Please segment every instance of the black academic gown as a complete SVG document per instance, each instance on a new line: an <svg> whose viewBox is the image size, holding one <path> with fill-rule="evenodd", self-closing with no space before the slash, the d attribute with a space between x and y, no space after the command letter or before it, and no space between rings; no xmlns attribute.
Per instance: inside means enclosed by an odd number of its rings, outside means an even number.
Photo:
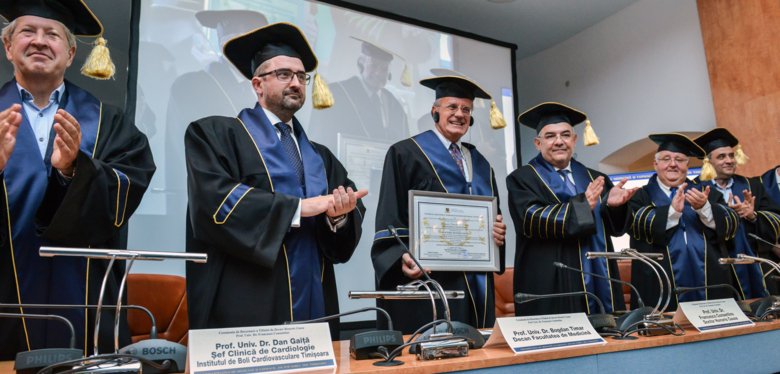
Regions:
<svg viewBox="0 0 780 374"><path fill-rule="evenodd" d="M298 205L299 198L279 191L293 171L287 170L287 175L276 173L273 159L278 153L279 141L261 108L242 110L241 118L209 117L193 122L184 136L188 174L189 218L187 222L187 252L208 253L208 264L187 264L187 284L190 327L194 329L282 324L309 310L302 310L296 306L302 292L295 279L316 279L315 284L307 283L301 286L322 298L311 308L319 308L318 313L328 315L339 313L338 300L333 264L346 262L351 257L360 237L364 209L361 202L348 216L346 225L333 233L324 214L309 219L301 218L301 228L290 228L291 221ZM299 123L294 120L307 178L306 187L308 193L325 193L339 186L355 188L343 167L328 149L316 143L309 143ZM249 134L258 129L244 114L254 115L256 124L267 126L264 139L258 139ZM328 184L317 192L309 179L312 174L321 175ZM317 244L300 251L291 249L304 238ZM331 338L338 339L338 320L331 322ZM297 265L310 266L307 274L296 273Z"/></svg>
<svg viewBox="0 0 780 374"><path fill-rule="evenodd" d="M655 173L648 183L634 195L629 203L633 217L629 231L631 247L645 253L663 253L664 259L660 262L669 276L673 287L697 287L724 284L734 285L733 275L729 266L719 265L717 260L721 257L729 257L729 243L736 235L739 224L739 217L733 210L727 207L720 192L711 187L708 200L712 208L716 229L711 229L705 226L687 202L679 224L666 231L666 226L671 200L662 192ZM655 304L659 299L660 289L656 275L651 267L635 261L632 266L632 280L646 304ZM734 297L733 292L725 287L689 292L679 297L672 292L668 310L675 310L679 301L703 300ZM695 188L701 190L703 186L689 181L687 189ZM666 289L663 294L664 303L667 297ZM685 231L688 245L682 236ZM632 308L637 306L632 298Z"/></svg>
<svg viewBox="0 0 780 374"><path fill-rule="evenodd" d="M772 202L760 180L756 178L751 179L738 175L733 175L732 191L740 200L744 202L744 190L750 191L755 198L755 206L756 220L752 222L742 218L735 239L729 242L729 253L733 257L741 253L756 257L764 246L748 234L753 234L772 242L777 242L780 238L780 208ZM752 264L748 265L731 265L738 288L741 292L743 300L767 296L767 286L773 282L766 282L762 274L772 268L762 264ZM700 183L698 176L693 182ZM768 253L761 253L765 256ZM714 184L711 188L715 188Z"/></svg>
<svg viewBox="0 0 780 374"><path fill-rule="evenodd" d="M775 204L780 206L780 188L777 183L778 181L776 170L780 165L772 168L760 176L753 178L759 180L763 185L769 197Z"/></svg>
<svg viewBox="0 0 780 374"><path fill-rule="evenodd" d="M308 129L311 139L326 146L335 151L338 145L337 140L337 134L341 134L393 143L409 136L407 116L401 104L390 91L384 88L380 89L381 95L381 106L371 101L359 77L353 77L344 81L333 83L330 87L334 100L334 107L326 109L312 111L311 123L319 124ZM381 117L384 116L388 126L383 126Z"/></svg>
<svg viewBox="0 0 780 374"><path fill-rule="evenodd" d="M406 277L401 268L401 259L404 249L388 231L388 225L394 225L404 242L408 244L408 190L442 192L452 192L452 188L447 188L447 176L452 176L457 167L448 151L432 131L427 131L412 138L401 141L390 147L385 159L376 220L376 231L371 253L378 290L396 290L397 286L409 283L413 280ZM430 276L441 284L445 290L461 290L465 292L465 298L461 300L448 300L452 319L480 328L493 327L495 316L493 273L483 273L485 282L479 284L479 290L471 289L472 282L466 279L478 273L455 271L434 271ZM433 314L431 301L389 300L378 300L377 305L389 312L396 330L411 333L432 320ZM481 175L488 196L499 197L492 168L472 144L460 143L470 150L472 162L470 167L475 184ZM426 137L426 144L441 147L440 152L422 151L420 135ZM500 273L504 272L505 248L500 246ZM439 303L438 318L444 318L444 307ZM385 321L380 317L377 324L382 328L386 327ZM465 185L464 177L457 171L459 177ZM479 194L475 188L474 193Z"/></svg>
<svg viewBox="0 0 780 374"><path fill-rule="evenodd" d="M78 119L82 132L82 143L77 157L75 177L67 183L50 164L54 135L53 130L45 159L41 157L32 129L25 115L17 135L16 146L2 175L3 181L0 203L2 207L0 238L0 303L33 303L96 304L108 261L70 257L40 258L37 253L40 246L120 248L120 235L133 212L137 208L155 170L153 158L145 135L139 132L133 123L127 121L119 109L102 103L92 95L67 81L66 88L60 106ZM0 319L0 358L11 359L16 352L31 349L68 347L70 334L62 323L54 321ZM85 354L92 354L94 312L89 310L86 320L83 309L64 311L14 308L2 311L63 315L72 322L76 330L76 348L85 348ZM100 330L100 352L113 352L114 310L103 313ZM114 264L108 278L104 304L114 304L125 265L121 261ZM10 81L0 91L0 106L4 109L15 103L21 103L15 81ZM120 324L120 347L130 343L124 314Z"/></svg>
<svg viewBox="0 0 780 374"><path fill-rule="evenodd" d="M507 178L510 212L514 223L517 241L515 254L514 291L532 294L546 294L572 292L587 290L598 295L608 312L625 309L621 286L602 279L587 277L579 273L554 267L553 262L561 262L572 267L619 279L618 265L613 261L585 259L585 251L614 251L610 236L620 235L625 229L628 220L626 207L606 208L606 199L609 191L613 186L608 176L588 168L572 159L571 164L577 195L571 196L562 190L563 180L550 164L539 155L529 163L511 173ZM532 315L581 312L600 313L592 299L583 296L543 299L515 305L515 315ZM606 183L595 215L584 195L588 184L599 176L603 176Z"/></svg>
<svg viewBox="0 0 780 374"><path fill-rule="evenodd" d="M759 219L754 224L754 233L766 240L772 243L776 243L780 242L780 215L777 214L780 207L780 188L777 183L776 167L773 167L762 175L756 177L750 178L750 185L752 190L758 190L757 185L760 185L764 195L760 198L756 195L756 204L755 209ZM754 248L757 248L759 256L763 257L776 262L780 262L780 258L776 254L777 252L768 244L762 242L756 241ZM780 281L774 281L767 279L766 282L769 293L773 295L780 294ZM770 272L770 267L762 263L763 272Z"/></svg>

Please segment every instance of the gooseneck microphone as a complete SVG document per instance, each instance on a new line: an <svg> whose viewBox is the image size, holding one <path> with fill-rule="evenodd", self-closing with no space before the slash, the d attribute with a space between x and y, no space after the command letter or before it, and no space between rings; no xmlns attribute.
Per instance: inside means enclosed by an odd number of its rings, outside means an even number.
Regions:
<svg viewBox="0 0 780 374"><path fill-rule="evenodd" d="M19 319L24 318L60 321L65 324L70 332L70 340L68 348L48 348L17 352L15 359L14 370L19 373L34 373L39 369L55 363L83 358L83 352L79 349L75 349L75 330L72 323L64 317L58 315L42 314L0 313L0 318L10 318Z"/></svg>
<svg viewBox="0 0 780 374"><path fill-rule="evenodd" d="M451 321L451 316L449 306L443 289L440 284L429 276L420 263L405 243L401 239L397 232L396 228L392 225L387 225L388 230L394 237L413 261L422 273L428 284L434 285L441 299L445 309L445 318L447 321ZM437 319L436 316L435 300L434 303L434 320ZM448 325L451 333L452 326Z"/></svg>
<svg viewBox="0 0 780 374"><path fill-rule="evenodd" d="M700 286L692 287L675 287L674 292L679 296L685 293L694 291L714 289L717 288L725 288L731 290L734 295L736 295L736 299L739 301L743 300L742 296L738 290L733 286L729 284L715 284L713 285Z"/></svg>
<svg viewBox="0 0 780 374"><path fill-rule="evenodd" d="M445 292L440 283L429 276L416 257L401 239L393 225L388 225L387 229L394 237L420 270L427 283L435 288L445 309L445 325L448 330L444 333L437 333L438 324L434 323L432 327L421 335L421 339L425 339L429 341L414 345L409 350L417 354L422 360L453 357L461 357L467 355L469 349L481 348L485 342L483 335L473 326L459 321L452 321L449 305ZM437 338L445 338L441 341L432 341ZM434 314L433 322L437 319ZM435 314L435 301L433 308ZM461 340L465 337L467 342ZM457 339L446 339L453 337Z"/></svg>
<svg viewBox="0 0 780 374"><path fill-rule="evenodd" d="M747 233L749 234L747 235L756 240L772 247L780 249L780 244L773 243L753 233ZM773 272L777 270L779 274L780 272L780 271L777 266L772 266L772 268L768 272L764 274L764 278L765 278ZM773 264L777 265L775 263L768 260L764 261L759 261L766 263L771 266Z"/></svg>
<svg viewBox="0 0 780 374"><path fill-rule="evenodd" d="M746 315L754 317L760 321L764 320L768 317L780 313L780 297L770 295L749 303L743 300L738 301L738 304ZM719 258L719 264L738 265L761 263L766 263L772 267L768 272L764 274L764 278L768 278L776 281L780 278L776 275L769 275L774 271L778 269L779 265L769 260L757 257L747 256L743 254L739 254L737 258Z"/></svg>
<svg viewBox="0 0 780 374"><path fill-rule="evenodd" d="M80 304L82 305L66 304L14 304L0 303L0 309L15 309L19 308L42 309L88 309L93 310L98 308L98 305ZM139 310L145 313L149 318L151 325L149 335L149 339L157 339L156 319L150 310L140 305L131 305L122 305L120 309L130 309ZM107 309L113 309L117 307L113 306L109 306L105 305L101 307Z"/></svg>
<svg viewBox="0 0 780 374"><path fill-rule="evenodd" d="M160 368L168 368L162 371L157 367L147 365L147 370L176 372L182 370L185 366L186 362L187 348L181 344L158 338L156 323L156 319L150 310L141 305L120 305L119 309L125 310L129 309L140 310L148 316L151 325L148 339L142 340L119 349L119 353L138 356L146 362L153 362L161 365ZM0 303L0 309L28 308L35 309L88 309L92 310L105 309L101 312L106 312L117 308L117 305L104 305L100 306L87 304L76 305L70 304L12 304ZM46 359L35 358L38 367L42 367L70 360L76 359L77 357L68 358L63 355L57 356L47 354ZM76 350L79 354L78 358L84 357L81 350ZM20 318L29 315L24 313Z"/></svg>
<svg viewBox="0 0 780 374"><path fill-rule="evenodd" d="M514 297L515 302L519 304L525 303L533 301L540 299L557 298L568 297L580 296L585 295L593 298L598 306L600 314L605 314L605 308L601 300L594 293L587 291L577 291L573 292L560 293L548 294L532 294L520 292L515 294Z"/></svg>
<svg viewBox="0 0 780 374"><path fill-rule="evenodd" d="M617 283L628 286L635 294L637 298L637 303L640 308L645 307L645 305L637 289L629 282L624 281L619 279L609 277L591 272L586 271L582 270L572 267L566 265L560 262L553 262L553 266L563 269L569 270L599 278L604 279Z"/></svg>
<svg viewBox="0 0 780 374"><path fill-rule="evenodd" d="M393 324L390 315L384 309L377 307L367 307L359 309L314 319L301 321L289 321L284 324L298 324L324 322L339 318L343 316L355 314L373 310L381 313L387 321L388 326L388 330L380 330L357 333L350 338L350 344L349 348L352 358L358 360L368 359L382 357L382 352L392 351L404 343L402 332L393 330Z"/></svg>
<svg viewBox="0 0 780 374"><path fill-rule="evenodd" d="M403 248L405 252L409 254L413 261L416 265L423 273L423 277L427 280L433 280L426 271L424 271L423 267L405 243L401 239L397 232L396 228L392 225L388 225L387 227L390 232Z"/></svg>
<svg viewBox="0 0 780 374"><path fill-rule="evenodd" d="M647 316L652 315L654 308L646 306L645 305L637 289L630 283L619 279L613 278L590 272L587 272L576 268L570 267L560 262L554 262L553 265L559 268L578 272L583 274L587 274L599 278L606 279L610 281L629 286L631 290L633 290L636 295L638 308L631 311L616 318L616 329L624 333L630 328L641 321L646 320Z"/></svg>
<svg viewBox="0 0 780 374"><path fill-rule="evenodd" d="M748 233L748 236L757 240L765 244L772 246L776 248L780 248L780 244L774 243L763 238L753 233Z"/></svg>
<svg viewBox="0 0 780 374"><path fill-rule="evenodd" d="M586 295L591 297L595 300L599 310L599 314L594 314L588 315L588 318L593 327L598 331L606 329L614 329L616 326L616 322L614 316L606 314L604 306L601 300L595 294L588 291L577 291L573 292L548 294L531 294L519 292L514 295L514 301L519 304L529 302L540 299L571 297Z"/></svg>

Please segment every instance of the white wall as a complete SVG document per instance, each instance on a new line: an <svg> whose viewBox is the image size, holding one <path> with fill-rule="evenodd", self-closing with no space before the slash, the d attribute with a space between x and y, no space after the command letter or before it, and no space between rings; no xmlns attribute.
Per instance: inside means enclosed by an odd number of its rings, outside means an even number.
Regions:
<svg viewBox="0 0 780 374"><path fill-rule="evenodd" d="M564 42L517 63L519 112L542 101L558 101L587 112L601 141L600 146L584 147L580 141L577 147L577 159L596 169L600 160L616 150L653 132L692 131L705 131L714 127L715 120L703 44L695 0L641 0ZM524 127L521 131L522 160L524 164L537 154L533 144L534 131Z"/></svg>

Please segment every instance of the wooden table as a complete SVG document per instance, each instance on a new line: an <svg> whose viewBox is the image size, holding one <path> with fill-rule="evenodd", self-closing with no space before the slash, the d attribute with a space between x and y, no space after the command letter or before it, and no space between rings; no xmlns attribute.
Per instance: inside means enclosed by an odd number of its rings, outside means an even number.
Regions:
<svg viewBox="0 0 780 374"><path fill-rule="evenodd" d="M580 373L636 373L640 372L663 373L673 372L694 373L702 372L713 373L759 372L767 373L780 371L780 355L776 346L780 341L780 321L758 323L752 327L744 327L707 333L701 333L689 328L684 336L670 336L640 337L635 340L614 340L608 337L606 345L563 349L554 351L516 355L506 346L492 347L469 351L469 357L430 361L418 361L415 356L406 353L398 358L406 364L393 367L381 367L372 365L376 360L352 360L349 355L349 341L334 342L334 352L338 361L337 373L382 373L396 372L405 374L462 371L506 373L549 373L566 371ZM13 361L0 362L0 373L13 373Z"/></svg>
<svg viewBox="0 0 780 374"><path fill-rule="evenodd" d="M570 348L553 351L515 355L507 346L486 348L470 351L468 357L431 361L419 361L413 356L406 353L398 358L406 364L393 367L380 367L372 365L375 360L356 361L349 357L349 341L333 342L338 364L337 373L372 373L396 371L408 374L474 370L496 372L532 372L547 373L564 371L580 373L622 373L651 372L655 373L682 372L694 373L701 372L717 373L722 372L762 372L766 373L780 371L780 355L776 346L780 341L780 321L758 323L754 326L704 333L700 333L690 327L683 336L670 336L640 337L635 340L615 340L606 337L607 345Z"/></svg>

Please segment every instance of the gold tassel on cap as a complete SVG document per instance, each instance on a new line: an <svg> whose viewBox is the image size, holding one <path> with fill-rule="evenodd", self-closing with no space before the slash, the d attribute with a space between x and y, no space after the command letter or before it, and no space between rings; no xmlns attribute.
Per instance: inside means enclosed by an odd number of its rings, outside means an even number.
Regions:
<svg viewBox="0 0 780 374"><path fill-rule="evenodd" d="M407 64L405 62L404 64L404 68L402 72L401 79L401 81L400 79L402 85L407 87L411 87L413 83L412 78L411 72Z"/></svg>
<svg viewBox="0 0 780 374"><path fill-rule="evenodd" d="M101 36L96 39L95 46L90 53L81 69L81 73L86 76L96 79L105 80L113 78L115 71L115 66L111 59L109 50L106 45L107 41Z"/></svg>
<svg viewBox="0 0 780 374"><path fill-rule="evenodd" d="M506 127L506 122L502 114L498 108L494 100L491 100L490 117L490 124L493 129L501 129Z"/></svg>
<svg viewBox="0 0 780 374"><path fill-rule="evenodd" d="M749 158L744 152L741 145L739 144L738 143L734 149L735 151L735 159L738 165L742 165L746 164L749 159Z"/></svg>
<svg viewBox="0 0 780 374"><path fill-rule="evenodd" d="M314 82L312 90L312 101L314 109L326 109L331 107L334 103L334 99L332 94L326 82L321 78L319 74L315 72L314 78Z"/></svg>
<svg viewBox="0 0 780 374"><path fill-rule="evenodd" d="M591 125L590 120L585 120L585 127L583 135L584 141L585 146L590 146L599 144L599 140L596 134Z"/></svg>
<svg viewBox="0 0 780 374"><path fill-rule="evenodd" d="M701 170L700 176L700 180L704 181L708 181L714 179L717 175L716 171L710 162L708 157L705 156Z"/></svg>

